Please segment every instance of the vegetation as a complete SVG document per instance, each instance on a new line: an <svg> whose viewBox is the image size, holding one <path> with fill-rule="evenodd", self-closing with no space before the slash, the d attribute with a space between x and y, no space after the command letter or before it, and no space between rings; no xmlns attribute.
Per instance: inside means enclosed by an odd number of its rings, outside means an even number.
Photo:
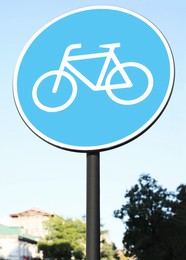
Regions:
<svg viewBox="0 0 186 260"><path fill-rule="evenodd" d="M113 260L120 259L117 254L117 251L115 245L113 243L106 241L105 237L104 239L104 234L108 232L106 231L102 231L101 237L100 254L100 260Z"/></svg>
<svg viewBox="0 0 186 260"><path fill-rule="evenodd" d="M76 260L85 259L86 232L86 226L84 222L80 220L64 219L56 215L45 222L45 227L49 234L46 237L46 241L39 243L39 249L43 251L44 255L44 258L56 259L63 260L78 259ZM119 259L116 255L116 249L113 244L107 241L104 234L108 232L102 230L101 239L101 260L110 260Z"/></svg>
<svg viewBox="0 0 186 260"><path fill-rule="evenodd" d="M138 183L133 186L125 195L125 204L118 210L114 212L115 217L121 219L126 227L123 239L123 243L128 256L133 256L135 255L138 260L185 260L186 258L186 185L180 185L175 193L168 192L168 191L158 184L156 180L152 178L148 174L144 174L139 177Z"/></svg>
<svg viewBox="0 0 186 260"><path fill-rule="evenodd" d="M48 232L48 234L46 237L46 241L41 243L39 243L39 249L43 251L45 259L46 258L51 258L68 260L72 257L74 257L74 259L84 259L85 255L86 228L86 226L84 222L80 220L64 219L56 215L56 216L50 218L50 220L46 221L45 226Z"/></svg>

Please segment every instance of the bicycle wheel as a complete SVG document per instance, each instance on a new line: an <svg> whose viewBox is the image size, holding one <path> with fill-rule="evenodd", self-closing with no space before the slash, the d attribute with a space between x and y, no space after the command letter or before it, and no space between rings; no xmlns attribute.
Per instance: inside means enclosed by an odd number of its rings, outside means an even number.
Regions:
<svg viewBox="0 0 186 260"><path fill-rule="evenodd" d="M54 70L46 73L39 77L35 83L33 88L32 93L33 100L37 107L44 111L49 112L58 112L64 110L70 106L74 100L77 94L77 85L75 79L68 73L63 71L62 75L61 73L61 78L65 77L66 79L70 81L70 86L71 84L72 90L70 96L66 102L62 104L61 105L52 107L53 106L48 106L44 104L39 100L38 93L38 89L39 89L42 82L47 78L52 76L56 76L60 73L59 72L58 70ZM52 90L51 93L52 94L53 94Z"/></svg>
<svg viewBox="0 0 186 260"><path fill-rule="evenodd" d="M143 65L139 63L133 62L128 62L121 64L121 67L116 67L111 70L106 79L106 86L110 86L106 88L107 93L110 98L117 103L124 105L133 105L138 103L146 99L151 92L153 87L153 78L152 74L148 68ZM122 69L129 68L135 68L142 71L146 75L147 79L147 83L148 81L146 88L144 85L144 89L145 89L140 95L140 96L130 99L131 98L126 99L118 97L115 93L114 93L117 88L116 87L113 90L112 87L112 82L111 84L112 79L116 72L118 72L122 67ZM129 89L133 87L134 86L129 86ZM124 85L123 89L128 87L126 87ZM122 89L122 87L120 87L117 89Z"/></svg>

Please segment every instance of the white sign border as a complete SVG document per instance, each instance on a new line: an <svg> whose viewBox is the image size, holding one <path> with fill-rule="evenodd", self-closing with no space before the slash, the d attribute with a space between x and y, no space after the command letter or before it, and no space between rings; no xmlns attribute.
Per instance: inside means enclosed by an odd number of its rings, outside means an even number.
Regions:
<svg viewBox="0 0 186 260"><path fill-rule="evenodd" d="M15 69L13 79L13 92L15 103L19 113L23 120L30 129L39 137L48 143L60 148L67 150L78 152L99 151L103 151L113 149L120 146L125 144L133 140L138 137L146 131L153 125L163 112L167 105L172 93L174 84L175 72L174 60L172 52L168 43L165 37L155 25L147 19L141 15L135 12L120 7L112 6L96 5L98 6L92 6L81 8L76 9L59 16L54 19L46 24L35 33L26 44L21 53L18 59ZM155 31L162 41L166 49L169 58L170 66L170 76L169 83L166 94L161 104L155 114L139 129L128 136L123 138L119 140L108 144L95 146L76 146L70 145L55 141L42 133L36 128L32 124L28 119L23 111L19 101L17 87L17 81L19 69L23 58L31 44L37 37L40 34L47 28L59 20L76 13L91 10L98 10L96 9L114 10L122 12L127 13L138 18L144 22L148 25Z"/></svg>

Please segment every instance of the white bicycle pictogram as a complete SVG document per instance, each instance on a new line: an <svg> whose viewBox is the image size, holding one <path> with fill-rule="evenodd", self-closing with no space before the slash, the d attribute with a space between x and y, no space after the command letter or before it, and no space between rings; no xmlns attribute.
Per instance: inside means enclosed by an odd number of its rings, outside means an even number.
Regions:
<svg viewBox="0 0 186 260"><path fill-rule="evenodd" d="M105 48L109 50L106 52L93 53L78 55L70 55L70 53L73 49L77 49L82 48L82 44L72 44L67 47L64 53L60 66L58 70L52 70L45 73L40 76L36 81L33 87L32 94L33 100L37 107L44 111L49 112L58 112L67 109L73 102L76 97L77 93L77 84L75 79L69 72L65 71L65 68L77 77L89 88L94 91L106 91L109 97L115 102L122 105L133 105L138 103L146 99L151 92L153 87L153 77L151 71L145 66L140 63L134 62L127 62L121 63L114 52L116 48L120 47L120 43L111 43L109 44L103 44L98 46L101 48ZM71 82L72 91L70 97L65 103L55 107L46 106L39 100L38 93L38 89L43 81L47 78L52 76L56 76L54 84L52 88L52 93L57 93L62 77L64 77ZM130 79L125 70L128 67L133 67L138 69L142 71L146 75L147 79L147 86L144 86L145 91L138 97L134 99L122 99L116 96L112 91L118 89L131 88L133 84ZM102 68L96 84L94 84L76 68L69 62L74 61L85 60L105 57L105 61ZM115 84L111 83L112 78L116 72L119 72L124 80L123 83ZM108 69L109 65L112 60L115 65L108 74L105 80L105 84L103 85L104 78Z"/></svg>

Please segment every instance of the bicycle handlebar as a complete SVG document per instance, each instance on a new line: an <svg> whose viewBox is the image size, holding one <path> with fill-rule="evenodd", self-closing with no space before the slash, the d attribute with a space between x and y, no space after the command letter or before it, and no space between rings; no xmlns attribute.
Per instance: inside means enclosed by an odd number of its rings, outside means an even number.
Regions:
<svg viewBox="0 0 186 260"><path fill-rule="evenodd" d="M64 56L68 56L71 51L71 50L76 49L78 49L82 47L82 44L72 44L70 45L66 48Z"/></svg>

